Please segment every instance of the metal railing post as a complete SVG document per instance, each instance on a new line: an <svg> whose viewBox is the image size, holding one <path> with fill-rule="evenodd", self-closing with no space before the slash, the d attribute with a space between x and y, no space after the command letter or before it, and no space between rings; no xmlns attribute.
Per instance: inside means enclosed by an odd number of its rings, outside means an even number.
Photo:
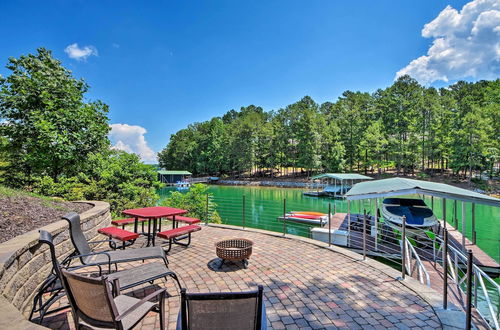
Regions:
<svg viewBox="0 0 500 330"><path fill-rule="evenodd" d="M331 203L329 203L328 218L328 243L330 247L331 245Z"/></svg>
<svg viewBox="0 0 500 330"><path fill-rule="evenodd" d="M457 200L454 200L454 207L453 205L454 209L453 213L454 219L454 226L457 231L458 229L458 223L457 206Z"/></svg>
<svg viewBox="0 0 500 330"><path fill-rule="evenodd" d="M466 248L466 245L465 247L466 241L465 243L466 233L466 216L465 212L466 210L464 201L462 201L462 247L465 252ZM457 229L458 231L458 228Z"/></svg>
<svg viewBox="0 0 500 330"><path fill-rule="evenodd" d="M404 215L402 218L402 238L401 236L402 242L402 250L401 248L402 254L402 279L406 279L405 278L406 269L405 271L406 263L406 218Z"/></svg>
<svg viewBox="0 0 500 330"><path fill-rule="evenodd" d="M209 220L209 196L207 193L206 198L206 211L205 224L208 224Z"/></svg>
<svg viewBox="0 0 500 330"><path fill-rule="evenodd" d="M283 236L287 235L286 234L286 199L285 197L283 204Z"/></svg>
<svg viewBox="0 0 500 330"><path fill-rule="evenodd" d="M472 283L473 255L472 250L468 250L467 253L467 275L466 302L466 329L469 330L471 329L472 321L471 317L472 309Z"/></svg>
<svg viewBox="0 0 500 330"><path fill-rule="evenodd" d="M378 199L376 198L374 202L375 206L374 215L375 235L375 240L374 247L375 251L378 251L378 244L379 230L378 225L379 221L378 216Z"/></svg>
<svg viewBox="0 0 500 330"><path fill-rule="evenodd" d="M242 224L244 230L245 227L245 195L243 195L242 202Z"/></svg>
<svg viewBox="0 0 500 330"><path fill-rule="evenodd" d="M366 209L364 210L363 223L363 260L367 259L366 258Z"/></svg>
<svg viewBox="0 0 500 330"><path fill-rule="evenodd" d="M347 246L350 247L351 233L351 222L350 205L350 200L348 200L347 203L347 208L348 232L348 237Z"/></svg>
<svg viewBox="0 0 500 330"><path fill-rule="evenodd" d="M447 222L446 218L447 220L446 211L446 198L443 198L442 200L443 204L442 206L443 212L443 216L442 216L444 224L442 225L444 225L444 229L448 228L447 227Z"/></svg>
<svg viewBox="0 0 500 330"><path fill-rule="evenodd" d="M475 212L475 203L472 203L472 220L471 218L472 224L472 243L475 244L476 244L476 232L475 219L476 221Z"/></svg>
<svg viewBox="0 0 500 330"><path fill-rule="evenodd" d="M443 256L442 258L443 260L443 309L447 310L448 300L448 233L446 228L444 228L443 233L444 240L443 253L442 251Z"/></svg>

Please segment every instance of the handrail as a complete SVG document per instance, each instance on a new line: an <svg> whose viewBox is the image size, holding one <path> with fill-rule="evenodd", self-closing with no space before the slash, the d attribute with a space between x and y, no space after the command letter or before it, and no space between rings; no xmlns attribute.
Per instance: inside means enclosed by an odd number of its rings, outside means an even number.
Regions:
<svg viewBox="0 0 500 330"><path fill-rule="evenodd" d="M416 262L413 267L417 266L418 274L418 278L421 283L426 285L430 287L431 286L430 277L428 272L425 266L422 262L418 254L415 250L413 246L410 242L406 236L405 239L406 249L407 257L407 261L405 267L409 275L412 276L414 269L411 269L411 256L414 256ZM423 280L425 275L425 281Z"/></svg>
<svg viewBox="0 0 500 330"><path fill-rule="evenodd" d="M500 329L499 322L494 309L486 286L484 280L488 281L495 289L495 286L500 296L500 284L497 283L490 277L480 268L475 264L473 263L472 267L473 273L479 281L475 281L475 286L479 282L486 303L492 320L496 329ZM467 263L467 258L462 252L451 245L448 245L448 256L447 256L449 264L452 274L452 278L455 282L458 288L465 294L465 293L460 284L462 284L464 280L465 276L461 279L459 277L459 273L457 272L459 259L460 257L460 261L465 264ZM483 313L476 304L476 309L483 319L488 320L488 319L484 317ZM444 243L441 238L437 237L437 240L442 244ZM450 251L453 251L454 258L450 258ZM473 291L477 292L476 290Z"/></svg>

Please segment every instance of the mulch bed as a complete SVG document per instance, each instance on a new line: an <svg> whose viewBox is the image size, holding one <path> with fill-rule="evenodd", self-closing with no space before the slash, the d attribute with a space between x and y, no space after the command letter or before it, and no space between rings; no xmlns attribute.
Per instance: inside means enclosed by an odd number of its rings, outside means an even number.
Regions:
<svg viewBox="0 0 500 330"><path fill-rule="evenodd" d="M78 203L70 202L54 199L45 199L29 196L0 196L0 243L4 242L14 237L44 226L51 223L61 220L61 216L71 211L81 213L93 207L92 205L84 203Z"/></svg>

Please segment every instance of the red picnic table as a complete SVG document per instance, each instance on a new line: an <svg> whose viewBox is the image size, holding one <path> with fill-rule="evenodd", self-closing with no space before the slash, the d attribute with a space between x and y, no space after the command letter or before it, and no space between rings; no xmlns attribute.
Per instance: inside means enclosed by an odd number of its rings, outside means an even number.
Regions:
<svg viewBox="0 0 500 330"><path fill-rule="evenodd" d="M173 228L177 227L176 226L176 222L175 215L182 215L188 212L187 210L180 209L169 207L159 206L154 207L150 207L126 210L122 212L123 214L134 217L135 220L134 225L134 232L137 233L139 218L148 220L148 231L147 235L148 239L147 246L150 246L150 244L155 245L155 240L157 225L157 219L165 218L170 216L173 223ZM151 236L151 220L153 220L153 233Z"/></svg>

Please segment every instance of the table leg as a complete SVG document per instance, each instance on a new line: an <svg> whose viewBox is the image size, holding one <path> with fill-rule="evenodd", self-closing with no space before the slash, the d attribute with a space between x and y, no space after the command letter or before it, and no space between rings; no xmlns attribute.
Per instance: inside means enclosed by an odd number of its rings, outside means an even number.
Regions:
<svg viewBox="0 0 500 330"><path fill-rule="evenodd" d="M135 217L134 220L134 232L137 233L138 227L138 217Z"/></svg>
<svg viewBox="0 0 500 330"><path fill-rule="evenodd" d="M150 246L151 238L151 220L153 219L148 219L148 226L147 241L147 245L145 246L149 247Z"/></svg>
<svg viewBox="0 0 500 330"><path fill-rule="evenodd" d="M156 228L157 230L157 219L155 219L157 218L153 219L153 230L152 241L152 245L155 246Z"/></svg>

